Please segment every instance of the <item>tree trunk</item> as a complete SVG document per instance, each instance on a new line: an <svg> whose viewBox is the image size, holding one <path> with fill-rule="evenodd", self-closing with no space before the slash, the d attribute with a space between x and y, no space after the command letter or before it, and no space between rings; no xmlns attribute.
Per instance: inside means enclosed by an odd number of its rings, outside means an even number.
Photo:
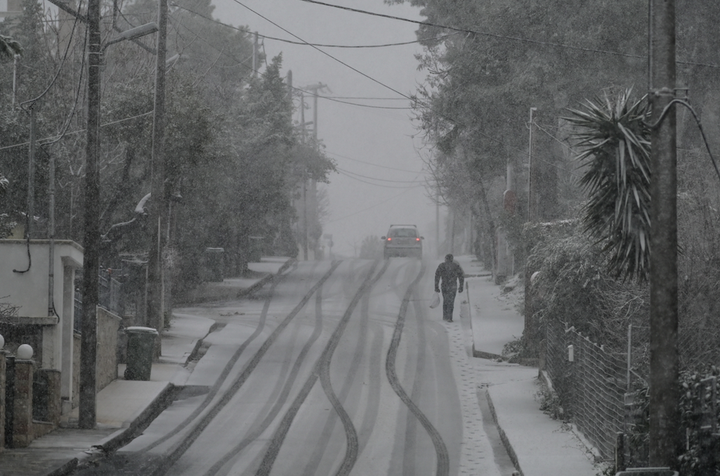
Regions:
<svg viewBox="0 0 720 476"><path fill-rule="evenodd" d="M490 263L492 267L493 276L495 275L497 267L496 227L490 208L486 192L482 178L478 176L477 180L479 187L479 197L485 210L486 220L488 227L489 240L491 244L492 259L492 263Z"/></svg>

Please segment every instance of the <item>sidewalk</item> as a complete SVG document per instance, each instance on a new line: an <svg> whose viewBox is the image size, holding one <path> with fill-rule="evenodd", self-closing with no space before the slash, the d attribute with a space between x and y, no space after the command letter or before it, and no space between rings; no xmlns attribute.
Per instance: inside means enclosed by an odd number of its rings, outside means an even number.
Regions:
<svg viewBox="0 0 720 476"><path fill-rule="evenodd" d="M473 355L472 364L475 370L479 392L484 392L502 440L513 462L523 476L553 476L559 474L567 474L575 476L597 476L601 469L594 465L589 450L577 434L561 421L554 420L540 410L540 388L537 368L507 363L500 359L504 344L521 338L525 320L508 294L502 292L502 287L495 284L490 274L471 256L458 256L458 260L466 274L466 291L459 299L466 302L461 323L464 332L468 333L468 355Z"/></svg>
<svg viewBox="0 0 720 476"><path fill-rule="evenodd" d="M96 403L97 428L90 430L80 430L71 426L77 426L77 408L68 416L64 416L64 426L32 442L28 448L1 450L0 455L0 476L58 476L72 473L78 466L126 444L141 432L173 399L178 388L185 384L190 374L184 366L202 339L209 333L215 321L197 316L173 316L170 328L162 333L162 354L158 362L152 364L150 381L128 381L123 379L125 365L119 365L118 378L98 393ZM217 296L232 299L245 295L262 286L292 262L287 258L270 257L249 265L255 276L251 279L227 279L220 283L210 283L202 288L196 297L201 301L213 300Z"/></svg>

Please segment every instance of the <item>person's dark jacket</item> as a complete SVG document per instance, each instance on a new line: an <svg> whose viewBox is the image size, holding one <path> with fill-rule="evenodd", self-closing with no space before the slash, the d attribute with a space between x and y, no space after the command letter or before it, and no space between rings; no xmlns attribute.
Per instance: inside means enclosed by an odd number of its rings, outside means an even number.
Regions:
<svg viewBox="0 0 720 476"><path fill-rule="evenodd" d="M440 293L440 288L444 292L458 289L458 281L459 283L459 291L462 292L464 284L464 272L460 265L457 261L445 261L439 265L435 273L435 291ZM440 281L442 281L441 288L440 285Z"/></svg>

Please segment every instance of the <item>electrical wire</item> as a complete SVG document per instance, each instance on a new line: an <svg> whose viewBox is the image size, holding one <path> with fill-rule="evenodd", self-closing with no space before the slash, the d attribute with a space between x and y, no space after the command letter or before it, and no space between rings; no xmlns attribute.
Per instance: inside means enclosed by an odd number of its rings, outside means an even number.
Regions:
<svg viewBox="0 0 720 476"><path fill-rule="evenodd" d="M578 152L570 146L567 142L560 139L548 131L542 126L540 126L537 122L533 121L533 124L541 131L554 140L559 143L563 146L567 148L570 152L574 154L578 154Z"/></svg>
<svg viewBox="0 0 720 476"><path fill-rule="evenodd" d="M326 224L333 223L350 218L359 214L377 207L382 205L401 196L409 191L416 187L410 187L403 191L371 206L357 211L348 215L342 217L327 221Z"/></svg>
<svg viewBox="0 0 720 476"><path fill-rule="evenodd" d="M412 110L412 107L405 107L397 106L399 107L391 106L383 106L364 104L357 103L341 100L326 96L318 96L318 98L325 99L334 102L342 104L350 105L358 107L362 107L375 109L398 110ZM401 97L397 99L402 99Z"/></svg>
<svg viewBox="0 0 720 476"><path fill-rule="evenodd" d="M648 126L652 129L657 128L665 118L671 107L675 104L679 104L685 106L691 113L696 122L705 146L719 180L720 180L720 170L710 148L706 135L701 122L694 108L686 100L680 99L673 99L666 105L657 121L653 124Z"/></svg>
<svg viewBox="0 0 720 476"><path fill-rule="evenodd" d="M72 118L75 114L81 93L81 89L82 83L85 67L85 56L83 53L82 57L80 69L80 73L78 81L78 85L73 105L66 121L59 136L55 139L47 142L42 143L39 145L44 146L51 145L61 140L65 135L70 125ZM84 37L83 47L82 51L85 51L87 43L87 33Z"/></svg>
<svg viewBox="0 0 720 476"><path fill-rule="evenodd" d="M364 175L344 169L340 167L336 167L336 169L345 173L348 174L367 179L380 181L385 182L399 183L414 184L421 183L415 180L410 181L404 180L393 180L377 178Z"/></svg>
<svg viewBox="0 0 720 476"><path fill-rule="evenodd" d="M419 174L423 173L415 170L410 170L391 167L387 166L379 165L364 161L352 158L342 155L328 151L326 151L326 154L348 160L380 168L410 173Z"/></svg>
<svg viewBox="0 0 720 476"><path fill-rule="evenodd" d="M116 124L131 120L150 115L152 115L154 111L151 110L145 113L121 119L106 123L100 125L100 127L105 127ZM29 141L24 142L2 147L0 147L0 151L29 145ZM40 141L50 140L51 141L57 138L59 136L53 136L38 140L38 145L42 146L47 144ZM81 133L86 131L86 129L80 129L65 133L65 135L69 135Z"/></svg>
<svg viewBox="0 0 720 476"><path fill-rule="evenodd" d="M252 72L252 67L244 63L253 57L246 58L245 60L240 60L236 58L230 54L224 52L224 47L221 49L217 47L211 43L205 38L198 34L176 18L174 18L172 22L181 26L198 39L221 54L221 56L225 56L233 60L236 64L245 68L250 72Z"/></svg>
<svg viewBox="0 0 720 476"><path fill-rule="evenodd" d="M450 36L456 35L458 33L443 35L438 37L418 39L410 41L369 45L343 45L333 44L309 43L274 37L258 33L258 36L262 38L296 45L307 46L312 46L328 48L362 49L373 48L380 48L398 46L403 46L432 40L437 41L441 41ZM250 33L246 28L233 26L207 16L201 13L180 5L173 3L173 6L198 16L206 20L231 29L248 34Z"/></svg>
<svg viewBox="0 0 720 476"><path fill-rule="evenodd" d="M24 105L31 103L33 104L45 96L49 91L55 83L64 65L68 55L78 20L78 17L75 17L72 28L63 57L59 66L53 78L50 83L46 88L40 95L33 99L27 100L19 104L20 107L24 109ZM81 1L79 7L80 7L82 3Z"/></svg>
<svg viewBox="0 0 720 476"><path fill-rule="evenodd" d="M593 53L631 58L646 59L647 55L638 55L584 47L519 37L482 32L470 29L448 26L425 21L416 20L390 15L377 13L344 6L330 4L315 0L300 0L304 2L368 15L411 23L450 30L463 33L532 44L555 47ZM682 64L715 68L720 68L720 65L679 61L675 63Z"/></svg>
<svg viewBox="0 0 720 476"><path fill-rule="evenodd" d="M233 0L234 2L285 32L307 45L315 49L319 52L352 70L364 77L397 94L402 97L411 100L410 96L401 92L394 88L376 79L339 59L306 41L268 18L247 6L238 0Z"/></svg>
<svg viewBox="0 0 720 476"><path fill-rule="evenodd" d="M379 187L387 188L400 189L410 189L422 187L422 185L404 186L399 186L387 185L379 184L364 180L349 174L338 169L338 173L352 179L357 181L363 183Z"/></svg>
<svg viewBox="0 0 720 476"><path fill-rule="evenodd" d="M318 97L322 98L331 99L356 100L395 100L402 101L406 100L405 98L393 97L370 97L348 96L325 96L319 95Z"/></svg>

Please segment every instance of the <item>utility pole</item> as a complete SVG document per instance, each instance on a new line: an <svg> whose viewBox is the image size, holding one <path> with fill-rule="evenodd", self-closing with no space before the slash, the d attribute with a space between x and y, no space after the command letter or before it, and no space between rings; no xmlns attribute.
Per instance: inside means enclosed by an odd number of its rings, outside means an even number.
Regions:
<svg viewBox="0 0 720 476"><path fill-rule="evenodd" d="M100 26L100 0L88 0L87 15L80 14L61 1L57 0L49 0L55 5L87 24L88 37L88 76L86 148L84 192L84 215L82 305L81 339L79 385L79 411L78 426L82 429L93 429L96 424L96 389L97 321L99 258L100 245L99 216L100 181L99 182L100 124L101 69L103 50L111 44L127 40L133 41L137 38L158 30L154 23L145 24L123 32L116 38L102 46Z"/></svg>
<svg viewBox="0 0 720 476"><path fill-rule="evenodd" d="M38 106L37 102L32 102L29 107L31 119L29 143L28 166L28 184L27 211L25 237L29 240L31 238L32 234L34 215L34 200L35 162L36 136L36 107Z"/></svg>
<svg viewBox="0 0 720 476"><path fill-rule="evenodd" d="M303 248L303 260L307 262L308 256L308 238L307 215L307 179L307 166L304 166L302 173L302 188L303 210L303 215L302 230L303 236L302 240ZM305 106L304 101L304 93L301 92L300 96L301 102L300 110L301 114L301 136L303 144L305 143L305 117L304 110Z"/></svg>
<svg viewBox="0 0 720 476"><path fill-rule="evenodd" d="M531 289L531 283L530 278L533 271L530 267L528 260L532 245L529 240L525 240L525 261L524 280L526 292L524 302L524 335L531 336L528 341L532 349L537 349L537 343L535 337L535 328L532 317L533 313L533 298L532 293L527 291ZM533 113L538 109L531 107L529 111L529 134L528 157L528 194L527 201L526 222L530 223L538 218L533 212L533 192L532 194L533 183L532 179L533 175Z"/></svg>
<svg viewBox="0 0 720 476"><path fill-rule="evenodd" d="M252 66L252 71L253 77L257 77L258 71L259 44L259 36L257 31L253 34L254 39L253 43Z"/></svg>
<svg viewBox="0 0 720 476"><path fill-rule="evenodd" d="M288 98L291 103L293 100L293 80L292 71L288 70L286 82L288 87Z"/></svg>
<svg viewBox="0 0 720 476"><path fill-rule="evenodd" d="M527 221L529 222L537 218L534 202L533 189L532 190L533 182L533 129L533 113L538 110L534 107L531 107L529 111L529 136L528 159L528 194L527 217Z"/></svg>
<svg viewBox="0 0 720 476"><path fill-rule="evenodd" d="M651 132L651 171L650 307L649 462L652 467L675 467L680 446L679 401L679 391L677 257L677 201L676 112L670 104L675 95L676 68L675 63L675 0L651 0L651 70L652 86L650 92L653 124L658 124ZM661 118L665 108L669 108L665 116Z"/></svg>
<svg viewBox="0 0 720 476"><path fill-rule="evenodd" d="M160 333L164 326L165 303L164 294L164 274L163 252L167 243L167 238L163 230L167 225L167 216L168 191L165 182L165 156L164 152L165 130L165 78L166 56L167 6L167 0L158 0L158 26L153 126L153 131L151 155L151 193L149 221L151 225L152 237L148 255L147 312L148 327L153 327ZM155 356L159 357L161 353L161 346L160 339L156 339Z"/></svg>
<svg viewBox="0 0 720 476"><path fill-rule="evenodd" d="M436 226L435 231L436 247L435 245L436 251L436 257L439 258L441 257L440 244L440 185L436 183L436 205L435 210Z"/></svg>
<svg viewBox="0 0 720 476"><path fill-rule="evenodd" d="M317 84L308 86L305 88L313 92L313 142L317 152L319 153L318 142L318 91L325 88L328 86L319 82ZM315 220L317 219L318 208L317 197L317 182L312 178L309 179L310 194L309 207L312 213L311 217ZM315 247L314 252L315 259L317 252L317 247ZM307 231L306 233L306 241L309 241Z"/></svg>
<svg viewBox="0 0 720 476"><path fill-rule="evenodd" d="M99 147L101 43L100 20L100 0L89 0L87 12L88 46L88 97L85 190L83 281L82 304L80 383L79 396L79 429L93 429L96 423L96 363L97 329L96 315L98 302L99 249L100 241L99 223L97 219L99 215Z"/></svg>

